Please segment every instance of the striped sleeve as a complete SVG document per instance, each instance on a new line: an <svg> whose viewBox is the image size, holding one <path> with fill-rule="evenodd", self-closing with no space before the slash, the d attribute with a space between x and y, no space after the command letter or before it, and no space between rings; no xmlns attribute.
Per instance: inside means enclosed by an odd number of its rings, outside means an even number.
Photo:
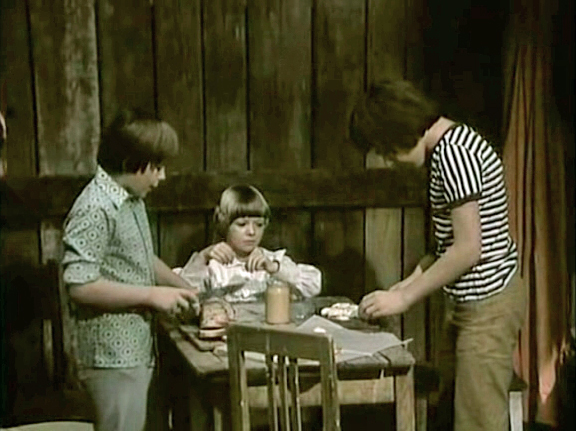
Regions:
<svg viewBox="0 0 576 431"><path fill-rule="evenodd" d="M446 202L452 205L476 199L480 196L482 190L482 178L480 160L468 149L460 145L447 144L443 146L439 160L441 169L444 175L444 191Z"/></svg>

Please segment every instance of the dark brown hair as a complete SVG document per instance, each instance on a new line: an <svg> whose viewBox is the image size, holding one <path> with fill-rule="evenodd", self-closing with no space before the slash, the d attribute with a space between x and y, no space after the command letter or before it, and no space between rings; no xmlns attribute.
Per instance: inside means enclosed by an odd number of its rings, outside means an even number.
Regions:
<svg viewBox="0 0 576 431"><path fill-rule="evenodd" d="M393 156L399 152L409 151L415 146L418 140L424 133L439 117L438 106L409 82L400 80L396 81L388 80L379 82L358 98L350 118L349 129L350 137L357 147L366 152L373 148L381 155L385 157Z"/></svg>
<svg viewBox="0 0 576 431"><path fill-rule="evenodd" d="M160 166L166 158L176 155L178 148L178 138L176 132L170 125L151 114L138 109L122 110L103 133L97 156L98 163L110 174L134 173L145 169L147 165Z"/></svg>

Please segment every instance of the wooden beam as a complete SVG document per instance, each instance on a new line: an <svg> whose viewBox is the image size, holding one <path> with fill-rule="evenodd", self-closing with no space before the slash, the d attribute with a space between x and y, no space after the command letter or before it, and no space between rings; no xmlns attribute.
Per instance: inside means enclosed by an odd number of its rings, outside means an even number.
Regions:
<svg viewBox="0 0 576 431"><path fill-rule="evenodd" d="M221 192L231 184L244 183L252 184L261 190L273 208L352 208L375 207L408 207L423 206L426 201L426 181L423 173L404 169L378 169L332 172L321 169L305 169L286 171L275 170L219 173L207 172L169 176L147 199L148 209L160 212L187 212L211 210L216 204ZM19 205L14 205L9 201L1 203L1 214L7 217L22 216L20 208L24 206L41 218L64 215L69 209L77 195L90 178L86 177L55 176L29 179L9 179L6 184Z"/></svg>

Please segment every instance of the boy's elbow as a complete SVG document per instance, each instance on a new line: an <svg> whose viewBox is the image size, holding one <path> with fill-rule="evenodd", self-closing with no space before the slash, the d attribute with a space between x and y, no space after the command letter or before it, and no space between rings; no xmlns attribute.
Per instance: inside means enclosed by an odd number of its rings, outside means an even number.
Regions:
<svg viewBox="0 0 576 431"><path fill-rule="evenodd" d="M467 247L467 251L466 256L467 256L469 261L468 261L470 268L474 267L475 266L480 262L481 256L481 244L475 241L474 241Z"/></svg>
<svg viewBox="0 0 576 431"><path fill-rule="evenodd" d="M462 264L467 270L475 266L480 262L481 254L481 246L480 242L474 241L462 241L454 243L454 252L453 256L460 260Z"/></svg>
<svg viewBox="0 0 576 431"><path fill-rule="evenodd" d="M68 291L70 300L76 303L82 303L82 286L84 285L69 285L68 287Z"/></svg>
<svg viewBox="0 0 576 431"><path fill-rule="evenodd" d="M85 304L89 303L89 291L90 287L89 284L72 284L68 286L69 297L74 303L79 304Z"/></svg>

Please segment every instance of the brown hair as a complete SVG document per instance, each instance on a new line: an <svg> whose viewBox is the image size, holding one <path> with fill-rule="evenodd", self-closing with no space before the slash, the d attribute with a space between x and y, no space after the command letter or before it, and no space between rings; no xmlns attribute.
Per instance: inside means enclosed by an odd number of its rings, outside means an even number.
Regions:
<svg viewBox="0 0 576 431"><path fill-rule="evenodd" d="M178 138L176 132L170 125L151 114L141 110L122 110L114 120L103 133L97 156L98 162L109 174L134 173L145 169L147 165L160 166L166 158L176 155L178 148Z"/></svg>
<svg viewBox="0 0 576 431"><path fill-rule="evenodd" d="M215 240L225 239L231 224L235 219L248 216L263 217L266 219L266 224L270 220L271 214L270 208L262 193L256 187L245 184L241 184L228 187L222 194L219 203L214 212L215 234Z"/></svg>
<svg viewBox="0 0 576 431"><path fill-rule="evenodd" d="M384 80L370 88L368 92L361 95L356 103L350 118L349 129L350 137L357 147L366 152L373 148L381 155L385 157L393 156L399 152L409 151L415 146L418 140L425 132L439 117L438 106L409 82L400 80L396 81Z"/></svg>

